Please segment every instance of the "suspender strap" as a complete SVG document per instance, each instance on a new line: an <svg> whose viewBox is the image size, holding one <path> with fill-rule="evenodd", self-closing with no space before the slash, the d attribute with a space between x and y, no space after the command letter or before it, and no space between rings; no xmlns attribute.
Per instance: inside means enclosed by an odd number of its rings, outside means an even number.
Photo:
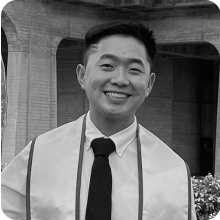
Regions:
<svg viewBox="0 0 220 220"><path fill-rule="evenodd" d="M75 211L75 220L80 220L80 197L81 181L82 167L83 157L83 153L85 137L86 121L86 115L83 120L82 130L80 146L79 154L78 167L77 175L76 192Z"/></svg>
<svg viewBox="0 0 220 220"><path fill-rule="evenodd" d="M26 188L26 214L27 220L31 220L30 202L30 187L31 173L32 163L34 147L35 142L37 137L35 137L32 141L29 154L28 164L27 171Z"/></svg>
<svg viewBox="0 0 220 220"><path fill-rule="evenodd" d="M192 206L191 202L192 204L191 195L191 174L190 169L187 163L185 163L187 169L188 181L188 220L189 220L193 219L191 217L191 212Z"/></svg>
<svg viewBox="0 0 220 220"><path fill-rule="evenodd" d="M142 160L141 151L140 134L140 128L138 123L137 128L137 152L138 158L137 156L138 162L138 171L139 187L139 203L138 216L138 220L142 220L143 214L143 175Z"/></svg>

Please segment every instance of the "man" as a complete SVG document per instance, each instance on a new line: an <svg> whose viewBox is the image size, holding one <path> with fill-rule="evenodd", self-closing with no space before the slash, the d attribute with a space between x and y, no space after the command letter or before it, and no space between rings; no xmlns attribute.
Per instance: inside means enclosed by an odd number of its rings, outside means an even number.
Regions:
<svg viewBox="0 0 220 220"><path fill-rule="evenodd" d="M152 70L156 48L155 40L151 31L143 25L137 22L113 22L91 28L85 37L84 65L78 65L76 70L78 80L88 97L90 110L86 116L82 116L77 120L39 136L34 144L29 144L11 163L2 174L2 204L5 214L13 219L68 220L105 220L109 219L116 220L196 220L190 179L184 161L167 146L151 133L137 123L135 115L136 110L150 93L156 77ZM109 155L97 155L95 151L96 146L95 141L101 138L102 142L111 144L101 144L101 150L107 149L107 145L114 146ZM33 155L32 166L30 166L31 162L29 155ZM28 180L26 185L27 168L28 166ZM101 169L97 164L101 163ZM95 169L99 169L95 175ZM98 179L93 179L98 175ZM27 209L25 204L27 199Z"/></svg>

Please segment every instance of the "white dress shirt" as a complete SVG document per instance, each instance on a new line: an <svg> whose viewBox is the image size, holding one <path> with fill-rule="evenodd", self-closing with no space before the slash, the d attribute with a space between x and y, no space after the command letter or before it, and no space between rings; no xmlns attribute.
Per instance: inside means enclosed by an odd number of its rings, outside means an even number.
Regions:
<svg viewBox="0 0 220 220"><path fill-rule="evenodd" d="M124 219L129 220L138 220L138 178L137 155L136 132L137 126L137 122L135 117L133 122L130 126L119 132L115 134L108 137L115 143L116 147L116 151L112 153L109 157L109 162L111 167L112 173L112 220L120 220ZM88 112L86 120L86 131L85 135L86 137L83 157L82 172L82 176L80 200L80 220L85 220L86 209L90 179L91 171L94 159L94 155L93 151L90 146L92 140L96 138L103 137L107 137L98 130L98 129L93 123L90 118L90 114Z"/></svg>
<svg viewBox="0 0 220 220"><path fill-rule="evenodd" d="M34 158L32 166L31 181L31 205L32 219L44 220L48 219L65 220L72 220L76 214L76 209L79 204L75 204L76 192L76 180L78 171L79 155L79 148L81 137L81 127L83 120L83 116L76 121L68 124L67 124L42 135L38 137L34 151ZM167 146L155 136L141 126L140 127L140 135L142 147L143 187L143 220L180 220L184 220L188 219L188 183L186 167L184 161L179 157ZM133 123L127 128L109 137L116 143L116 151L111 154L109 158L113 176L112 215L112 220L138 220L138 194L139 189L138 184L138 176L136 144L137 143L136 132L137 125L135 118ZM30 143L5 169L2 173L2 207L5 213L12 219L21 220L26 218L26 211L25 207L26 197L26 177L30 146ZM86 138L83 146L84 156L82 166L82 174L80 206L80 220L85 220L88 193L91 169L94 158L93 151L90 147L90 142L95 138L104 136L94 125L88 115L86 123L87 128L86 133ZM196 220L193 194L192 190L192 219ZM160 206L160 211L156 208Z"/></svg>

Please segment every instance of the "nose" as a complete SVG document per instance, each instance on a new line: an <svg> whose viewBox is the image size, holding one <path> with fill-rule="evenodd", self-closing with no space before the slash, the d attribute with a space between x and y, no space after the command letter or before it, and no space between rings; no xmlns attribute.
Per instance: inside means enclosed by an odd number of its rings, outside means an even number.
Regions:
<svg viewBox="0 0 220 220"><path fill-rule="evenodd" d="M116 85L119 86L127 86L129 85L129 81L127 80L125 76L126 76L126 72L122 69L124 68L118 68L114 73L113 77L112 75L111 83Z"/></svg>

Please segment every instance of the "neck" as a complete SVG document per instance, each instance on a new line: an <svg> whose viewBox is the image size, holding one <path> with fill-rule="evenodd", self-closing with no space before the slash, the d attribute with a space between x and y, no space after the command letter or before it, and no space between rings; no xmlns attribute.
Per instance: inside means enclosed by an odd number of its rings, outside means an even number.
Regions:
<svg viewBox="0 0 220 220"><path fill-rule="evenodd" d="M122 118L114 117L109 117L98 115L98 116L94 114L90 111L90 117L94 125L107 137L112 135L124 129L130 125L131 125L134 120L134 116L132 117L126 117Z"/></svg>

